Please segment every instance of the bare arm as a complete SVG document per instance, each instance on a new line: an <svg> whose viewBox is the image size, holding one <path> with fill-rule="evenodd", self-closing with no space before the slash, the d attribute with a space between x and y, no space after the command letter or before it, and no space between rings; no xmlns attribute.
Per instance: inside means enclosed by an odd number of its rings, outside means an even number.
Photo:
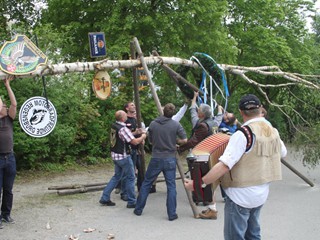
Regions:
<svg viewBox="0 0 320 240"><path fill-rule="evenodd" d="M177 143L178 145L182 145L186 143L187 141L187 139L177 139Z"/></svg>
<svg viewBox="0 0 320 240"><path fill-rule="evenodd" d="M194 92L194 96L191 102L190 111L191 115L191 119L192 127L195 127L196 124L199 119L196 109L197 107L196 100L198 96L198 92Z"/></svg>
<svg viewBox="0 0 320 240"><path fill-rule="evenodd" d="M214 182L222 176L229 171L229 169L224 163L220 162L218 162L202 179L203 182L208 185ZM193 180L191 180L185 179L185 183L184 184L186 188L187 189L191 191L195 190L194 189L193 184Z"/></svg>
<svg viewBox="0 0 320 240"><path fill-rule="evenodd" d="M142 133L141 137L135 138L130 141L130 144L135 145L137 145L143 142L145 139L147 135L146 133Z"/></svg>
<svg viewBox="0 0 320 240"><path fill-rule="evenodd" d="M218 162L202 179L205 184L210 184L214 182L222 176L229 171L228 165L227 167L224 163L220 162Z"/></svg>
<svg viewBox="0 0 320 240"><path fill-rule="evenodd" d="M9 115L13 120L16 116L16 112L17 104L15 96L11 88L10 83L14 78L14 76L13 75L8 75L4 81L4 84L7 90L10 101L9 114Z"/></svg>

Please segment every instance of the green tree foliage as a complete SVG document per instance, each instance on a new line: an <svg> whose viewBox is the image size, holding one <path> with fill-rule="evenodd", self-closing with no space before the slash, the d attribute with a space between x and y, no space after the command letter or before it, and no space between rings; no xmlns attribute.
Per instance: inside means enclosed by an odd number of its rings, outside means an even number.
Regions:
<svg viewBox="0 0 320 240"><path fill-rule="evenodd" d="M282 69L289 72L297 72L305 74L314 72L315 66L312 57L312 53L316 48L313 41L310 41L310 35L306 26L306 11L311 9L312 3L301 0L290 1L278 0L266 1L230 0L228 14L224 19L231 35L237 41L237 47L239 51L237 59L238 65L247 66L278 66ZM298 108L298 112L304 116L312 118L308 107L297 102L309 99L310 101L310 96L304 95L301 91L301 87L290 86L286 89L276 88L271 90L265 89L271 100L286 103L289 107ZM239 83L239 79L231 76L230 86L231 92L236 91L237 100L240 93L253 92L263 99L263 95L253 86L245 87L246 83ZM268 83L276 84L283 83L284 79L273 77L265 77L253 75L251 77L263 84ZM277 124L280 128L287 129L291 129L290 124L284 116L280 117L279 111L274 114L279 115L277 118ZM293 137L287 131L283 131L285 137ZM300 100L294 99L294 96L299 96ZM302 91L310 93L310 89ZM269 108L268 103L264 107ZM294 119L296 114L292 113ZM311 91L311 95L316 94ZM239 88L243 90L238 91Z"/></svg>
<svg viewBox="0 0 320 240"><path fill-rule="evenodd" d="M306 54L303 44L303 39L307 34L306 23L305 18L302 14L302 9L308 7L311 3L300 0L291 1L275 0L269 0L265 1L259 0L252 1L244 0L229 0L229 13L226 19L226 24L232 36L237 42L237 46L239 50L238 59L238 64L246 66L275 65L280 66L283 70L296 68L300 70L305 67L296 64L296 62L292 63L298 56L301 58L301 53Z"/></svg>
<svg viewBox="0 0 320 240"><path fill-rule="evenodd" d="M147 1L133 0L129 1L125 0L96 1L90 0L83 1L73 0L63 1L59 0L48 0L48 8L45 12L43 22L50 22L59 32L63 32L66 39L69 39L68 45L64 49L72 56L70 60L84 59L88 59L89 54L88 43L88 32L102 31L106 33L107 44L108 48L108 55L112 58L120 58L123 53L128 53L129 43L133 37L137 37L141 42L141 47L147 54L155 49L165 55L178 56L189 56L195 51L201 51L210 53L224 60L232 61L233 53L234 50L230 47L233 41L227 39L227 33L221 24L221 18L226 10L226 1L209 1L197 0L192 2L184 0L170 1ZM65 14L61 14L60 6L63 5ZM225 47L223 52L218 50L223 46Z"/></svg>
<svg viewBox="0 0 320 240"><path fill-rule="evenodd" d="M253 1L243 0L229 0L229 14L226 16L225 21L231 35L236 40L238 51L237 64L244 66L279 66L282 70L302 73L309 72L312 66L312 62L310 56L310 51L304 43L307 33L305 18L302 10L308 7L310 3L300 0L291 1L275 0L270 0L266 1L260 0ZM278 83L282 81L275 78L264 78L263 83L266 80ZM235 84L238 86L237 80L235 80L230 83L232 90L236 88L231 85ZM255 91L252 87L248 90Z"/></svg>
<svg viewBox="0 0 320 240"><path fill-rule="evenodd" d="M310 48L314 51L311 51L313 57L314 67L315 67L314 70L315 74L320 74L320 35L320 13L316 13L318 14L315 14L313 25L312 25L314 33L313 38L312 40L311 38L309 45L313 45L315 41L315 48Z"/></svg>

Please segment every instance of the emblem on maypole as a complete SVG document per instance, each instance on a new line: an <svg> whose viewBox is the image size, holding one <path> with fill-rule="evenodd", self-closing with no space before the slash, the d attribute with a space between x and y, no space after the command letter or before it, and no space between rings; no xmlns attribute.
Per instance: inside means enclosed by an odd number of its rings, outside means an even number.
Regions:
<svg viewBox="0 0 320 240"><path fill-rule="evenodd" d="M39 49L37 47L29 38L23 35L17 35L13 41L6 41L2 47L0 51L0 69L4 72L14 75L23 75L31 73L35 71L39 65L46 64L47 62L47 58L45 54Z"/></svg>
<svg viewBox="0 0 320 240"><path fill-rule="evenodd" d="M23 103L19 113L19 121L22 128L27 134L33 137L42 137L46 136L53 131L57 122L57 115L56 110L52 103L48 100L42 97L32 97Z"/></svg>

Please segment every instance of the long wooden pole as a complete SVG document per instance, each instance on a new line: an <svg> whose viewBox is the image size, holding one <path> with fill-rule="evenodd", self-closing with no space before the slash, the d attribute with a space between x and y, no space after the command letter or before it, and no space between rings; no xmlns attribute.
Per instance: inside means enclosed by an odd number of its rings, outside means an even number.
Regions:
<svg viewBox="0 0 320 240"><path fill-rule="evenodd" d="M144 60L142 52L138 41L137 38L134 38L134 42L141 61L143 67L147 77L153 96L156 103L159 114L163 115L163 111L159 100L156 92L154 88L154 85L151 79L151 75L149 71L148 70L147 65ZM195 218L197 218L199 215L197 208L195 205L192 200L191 193L187 190L185 188L188 197L189 203L191 207ZM177 167L180 174L181 178L184 184L184 176L183 169L177 157Z"/></svg>
<svg viewBox="0 0 320 240"><path fill-rule="evenodd" d="M134 96L136 108L137 122L139 128L141 128L141 118L142 120L141 113L140 101L139 90L139 86L137 78L137 70L135 66L133 69L132 67L132 75L134 90ZM144 146L143 144L139 144L140 158L141 162L139 172L141 175L142 181L144 178L146 170L145 157L144 150ZM133 41L130 42L131 58L134 59L136 58L136 52L135 50Z"/></svg>
<svg viewBox="0 0 320 240"><path fill-rule="evenodd" d="M104 182L104 183L83 184L67 185L58 186L54 186L48 187L48 190L57 190L57 194L60 195L68 195L80 193L90 192L94 191L98 191L102 190L106 187L107 183L108 182ZM165 179L157 179L156 181L157 183L161 182L165 182ZM176 180L181 179L181 177L177 177Z"/></svg>
<svg viewBox="0 0 320 240"><path fill-rule="evenodd" d="M147 77L150 89L151 89L152 95L155 101L159 114L162 115L163 113L162 107L161 105L157 94L155 88L150 71L149 72L148 67L141 50L140 45L137 38L135 36L133 40L135 47L137 51L141 62L145 73Z"/></svg>
<svg viewBox="0 0 320 240"><path fill-rule="evenodd" d="M183 77L178 73L176 72L166 64L162 63L161 66L176 82L180 81L189 86L193 91L197 91L203 95L204 95L204 92L189 82ZM155 50L151 53L155 56L160 57L158 53Z"/></svg>
<svg viewBox="0 0 320 240"><path fill-rule="evenodd" d="M103 185L104 186L108 183L104 182L102 182L100 183L83 184L73 184L58 186L54 186L48 187L48 190L62 190L73 189L77 189L87 187L92 187L99 186Z"/></svg>
<svg viewBox="0 0 320 240"><path fill-rule="evenodd" d="M90 62L84 62L62 63L56 64L40 65L34 72L27 74L19 75L18 78L30 78L38 76L54 75L77 72L86 72L98 70L103 70L121 68L125 68L140 67L141 63L140 59L122 60L117 60L103 59L105 60ZM157 57L152 56L146 57L144 59L147 65L156 65L160 62L164 62L170 64L189 66L193 68L197 68L198 66L196 63L190 60L174 57L163 57L160 59ZM0 79L4 79L8 74L0 70Z"/></svg>
<svg viewBox="0 0 320 240"><path fill-rule="evenodd" d="M192 192L186 189L184 185L184 172L181 170L183 169L180 158L181 157L177 156L177 165L179 173L181 177L182 183L184 187L188 200L194 216L194 218L199 218L199 212L198 208L194 202L193 201L192 196Z"/></svg>
<svg viewBox="0 0 320 240"><path fill-rule="evenodd" d="M136 108L136 112L137 120L138 127L141 127L141 113L139 91L139 86L137 78L137 71L136 67L133 67L132 70L132 76L134 91L134 96ZM130 42L131 58L131 59L135 59L136 58L136 54L133 42Z"/></svg>
<svg viewBox="0 0 320 240"><path fill-rule="evenodd" d="M314 183L312 182L306 177L302 174L296 169L286 161L283 159L281 159L282 164L283 164L287 167L293 172L307 183L312 187L314 186Z"/></svg>
<svg viewBox="0 0 320 240"><path fill-rule="evenodd" d="M143 68L144 71L148 81L150 89L151 89L152 95L156 104L159 115L163 115L163 112L162 107L155 89L154 83L153 83L151 74L146 63L139 43L137 38L135 37L133 40L134 45L137 52L139 56L139 58L142 64ZM155 181L153 185L157 184L156 183L156 179Z"/></svg>

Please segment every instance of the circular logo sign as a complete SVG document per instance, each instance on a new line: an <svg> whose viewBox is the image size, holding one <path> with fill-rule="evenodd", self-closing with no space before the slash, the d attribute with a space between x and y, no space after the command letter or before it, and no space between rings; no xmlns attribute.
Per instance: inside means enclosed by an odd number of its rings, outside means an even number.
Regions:
<svg viewBox="0 0 320 240"><path fill-rule="evenodd" d="M110 77L107 71L98 71L95 75L92 84L93 90L98 98L102 100L106 100L110 95L111 91L111 82Z"/></svg>
<svg viewBox="0 0 320 240"><path fill-rule="evenodd" d="M42 97L33 97L25 101L20 110L19 115L19 121L22 128L28 135L35 137L43 137L51 133L55 126L57 121L57 114L55 108L51 102Z"/></svg>

